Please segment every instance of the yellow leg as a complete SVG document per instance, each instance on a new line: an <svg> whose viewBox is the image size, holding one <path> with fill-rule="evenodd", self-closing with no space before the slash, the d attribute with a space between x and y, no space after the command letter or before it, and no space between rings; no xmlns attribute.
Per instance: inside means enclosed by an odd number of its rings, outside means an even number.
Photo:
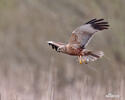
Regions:
<svg viewBox="0 0 125 100"><path fill-rule="evenodd" d="M83 59L82 57L82 60L86 65L87 63L86 59Z"/></svg>
<svg viewBox="0 0 125 100"><path fill-rule="evenodd" d="M80 55L79 58L79 63L82 64L82 59Z"/></svg>

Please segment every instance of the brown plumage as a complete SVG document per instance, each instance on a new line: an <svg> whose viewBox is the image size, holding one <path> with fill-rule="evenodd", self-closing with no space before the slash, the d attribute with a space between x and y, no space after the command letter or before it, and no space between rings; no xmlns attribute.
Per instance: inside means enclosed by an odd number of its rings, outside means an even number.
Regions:
<svg viewBox="0 0 125 100"><path fill-rule="evenodd" d="M85 49L87 45L93 36L96 32L101 31L105 29L108 29L109 25L108 26L108 22L105 22L104 19L93 19L83 25L81 25L81 26L77 28L73 31L69 41L68 44L60 43L61 42L57 43L59 42L48 41L48 44L52 46L52 48L56 50L57 52L61 52L66 54L74 56L78 56L79 58L80 65L82 62L87 63L90 61L94 61L98 59L99 58L100 58L105 54L101 51L96 51L96 52L89 50Z"/></svg>

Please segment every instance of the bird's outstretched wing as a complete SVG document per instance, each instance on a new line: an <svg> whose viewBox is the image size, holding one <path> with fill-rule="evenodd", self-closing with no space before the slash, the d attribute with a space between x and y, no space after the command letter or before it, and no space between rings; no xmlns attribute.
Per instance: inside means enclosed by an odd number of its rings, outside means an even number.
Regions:
<svg viewBox="0 0 125 100"><path fill-rule="evenodd" d="M51 48L54 49L57 51L57 49L61 46L65 44L58 42L48 41L48 44L53 47Z"/></svg>
<svg viewBox="0 0 125 100"><path fill-rule="evenodd" d="M75 29L72 33L71 37L69 41L69 44L77 44L81 47L78 48L85 48L85 47L88 43L91 37L92 39L92 35L93 36L95 32L101 31L105 29L108 29L109 25L108 26L108 22L102 21L105 19L97 19L99 20L95 19L93 19L83 25Z"/></svg>

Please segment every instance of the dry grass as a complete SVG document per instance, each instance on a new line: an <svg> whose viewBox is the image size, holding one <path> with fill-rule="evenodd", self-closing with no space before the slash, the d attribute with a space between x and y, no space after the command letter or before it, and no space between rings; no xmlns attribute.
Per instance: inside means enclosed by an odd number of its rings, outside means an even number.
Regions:
<svg viewBox="0 0 125 100"><path fill-rule="evenodd" d="M1 0L0 3L0 68L0 92L1 100L110 100L108 99L117 100L125 100L124 92L125 94L125 55L124 51L125 47L125 39L124 35L125 17L124 9L124 0L92 0L94 1L86 0L23 0ZM91 43L87 48L92 49L99 50L103 50L105 53L105 57L93 63L80 65L77 63L76 58L71 57L66 55L58 54L50 49L46 42L46 41L51 40L66 42L69 38L73 29L94 17L100 18L104 18L109 21L111 27L109 30L102 32L94 37ZM120 95L120 98L106 98L105 95L109 93L116 94Z"/></svg>

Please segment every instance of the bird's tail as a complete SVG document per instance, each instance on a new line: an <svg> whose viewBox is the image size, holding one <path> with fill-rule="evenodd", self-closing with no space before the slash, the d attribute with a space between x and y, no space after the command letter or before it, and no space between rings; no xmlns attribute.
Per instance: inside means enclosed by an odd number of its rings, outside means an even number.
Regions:
<svg viewBox="0 0 125 100"><path fill-rule="evenodd" d="M83 57L84 61L87 63L91 61L94 61L100 58L104 55L104 52L102 51L90 51L84 56Z"/></svg>

